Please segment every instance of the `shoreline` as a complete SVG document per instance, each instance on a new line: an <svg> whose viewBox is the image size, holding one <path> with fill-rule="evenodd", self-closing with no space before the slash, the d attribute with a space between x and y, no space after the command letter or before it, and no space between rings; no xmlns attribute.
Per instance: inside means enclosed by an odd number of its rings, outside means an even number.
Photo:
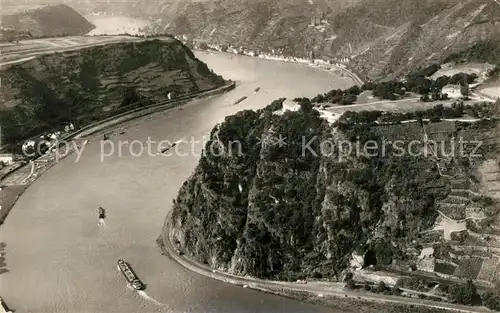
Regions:
<svg viewBox="0 0 500 313"><path fill-rule="evenodd" d="M61 138L60 141L79 140L83 137L85 137L114 128L122 124L145 116L179 107L194 99L203 98L213 96L227 92L236 88L236 82L232 81L228 81L223 86L217 87L197 93L181 97L176 99L168 100L143 108L133 109L85 126ZM55 152L50 152L33 160L33 162L39 161L48 158L45 164L24 178L25 183L11 184L5 184L6 181L14 175L22 171L35 165L28 162L15 168L1 177L0 182L2 189L0 192L0 226L5 223L9 214L18 200L34 181L41 176L60 161L69 156L75 151L73 146L70 144L70 150L65 154L58 153L59 157L56 161ZM83 140L85 145L87 140Z"/></svg>
<svg viewBox="0 0 500 313"><path fill-rule="evenodd" d="M475 307L442 302L389 295L382 295L368 292L349 290L344 288L345 283L310 281L306 284L298 284L293 282L268 280L249 277L238 276L210 268L193 260L184 254L182 256L176 253L176 248L171 239L172 234L171 221L172 210L167 215L162 234L157 238L156 242L162 254L171 259L186 269L197 274L223 282L246 288L277 295L296 300L323 306L334 307L343 310L352 309L353 305L362 307L357 307L358 313L369 312L379 312L373 306L392 306L399 308L411 308L418 307L432 311L438 309L445 312L484 313L492 311L484 307ZM167 233L168 238L164 238L163 233ZM401 312L397 310L393 312Z"/></svg>
<svg viewBox="0 0 500 313"><path fill-rule="evenodd" d="M256 55L249 53L240 53L233 51L223 51L209 45L209 49L192 48L193 51L204 52L215 52L228 54L233 55L238 55L261 59L266 60L306 65L310 67L328 72L340 72L341 77L347 77L351 79L355 85L357 85L360 87L365 83L356 73L349 69L345 65L341 66L335 63L330 63L321 59L313 59L313 60L294 57L281 56L263 53ZM177 40L181 41L184 45L188 46L186 42L176 37Z"/></svg>

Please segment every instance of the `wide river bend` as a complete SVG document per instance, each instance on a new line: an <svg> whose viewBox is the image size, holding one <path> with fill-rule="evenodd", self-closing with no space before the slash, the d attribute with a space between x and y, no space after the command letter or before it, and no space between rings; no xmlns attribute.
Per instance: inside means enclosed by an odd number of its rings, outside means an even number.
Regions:
<svg viewBox="0 0 500 313"><path fill-rule="evenodd" d="M105 313L150 312L235 313L266 312L309 313L332 312L332 309L316 307L291 300L219 282L190 272L160 253L155 241L159 234L166 215L181 185L190 175L197 164L202 143L182 146L184 156L174 155L166 157L151 156L145 151L141 156L132 156L126 143L118 150L118 142L138 140L146 145L146 141L198 139L208 136L212 127L226 116L243 109L258 109L281 97L310 97L333 88L348 88L352 81L309 66L220 53L196 52L197 56L218 74L238 82L236 90L221 96L193 101L182 108L164 112L122 125L123 132L111 138L115 145L113 155L101 158L101 145L98 139L90 141L77 163L75 154L63 160L34 182L19 200L0 229L0 241L6 244L5 256L8 272L0 275L0 296L19 313L29 312L44 313L101 312ZM145 293L138 293L128 288L116 265L118 257L128 261L147 286ZM107 209L106 226L97 226L97 209L100 205ZM236 106L231 103L244 96L249 97ZM253 92L256 87L262 88L257 94ZM136 143L133 152L141 150ZM112 148L106 145L107 153Z"/></svg>

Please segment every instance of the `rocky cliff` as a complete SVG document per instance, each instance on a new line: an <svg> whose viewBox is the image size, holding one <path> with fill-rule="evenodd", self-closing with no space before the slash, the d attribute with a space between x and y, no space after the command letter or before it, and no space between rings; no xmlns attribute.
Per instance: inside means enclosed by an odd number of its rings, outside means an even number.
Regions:
<svg viewBox="0 0 500 313"><path fill-rule="evenodd" d="M1 18L1 26L4 30L1 34L3 34L3 39L9 39L13 35L7 31L12 30L31 34L34 37L52 37L66 35L84 35L93 29L94 25L92 24L81 15L70 7L66 5L56 5L46 6L30 9L25 11L7 15L3 12Z"/></svg>
<svg viewBox="0 0 500 313"><path fill-rule="evenodd" d="M468 229L474 232L491 232L490 226L498 223L497 195L485 189L485 165L498 166L498 122L485 120L475 123L439 121L441 117L462 116L465 108L445 109L441 107L417 113L391 114L376 111L344 114L334 125L321 118L306 99L298 99L302 109L283 112L281 99L260 112L244 111L229 117L212 131L211 139L193 175L183 185L173 206L172 227L164 229L163 238L167 238L167 231L187 255L216 269L236 274L288 280L309 277L337 278L359 255L366 266L371 265L408 270L419 265L421 252L436 248L436 258L449 263L471 265L450 252L462 251L471 243L448 237L450 233ZM441 215L460 211L462 215L454 217L463 228L453 229L454 222L442 219ZM483 145L473 152L472 138L483 139ZM460 149L454 138L462 138L470 144ZM436 143L430 151L424 137ZM475 244L484 248L494 243ZM466 223L464 218L477 218ZM424 122L430 116L434 122Z"/></svg>
<svg viewBox="0 0 500 313"><path fill-rule="evenodd" d="M99 120L138 106L144 106L168 99L168 93L173 92L178 96L211 89L225 84L223 78L215 74L202 62L198 60L188 48L174 38L133 43L113 44L48 55L6 68L1 72L2 80L0 96L0 119L2 126L2 143L12 143L30 136L59 127L70 121L76 125L80 125Z"/></svg>

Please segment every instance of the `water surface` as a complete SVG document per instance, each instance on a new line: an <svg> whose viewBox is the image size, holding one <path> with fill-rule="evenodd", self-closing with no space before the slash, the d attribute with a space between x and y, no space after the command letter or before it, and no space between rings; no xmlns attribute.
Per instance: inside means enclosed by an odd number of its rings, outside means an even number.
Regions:
<svg viewBox="0 0 500 313"><path fill-rule="evenodd" d="M146 146L147 139L158 141L195 138L199 140L208 135L215 123L240 110L262 108L278 97L312 96L333 88L346 88L352 84L349 80L306 66L225 54L200 53L196 55L225 78L236 80L239 86L233 91L222 96L194 101L183 108L134 121L123 127L124 134L113 137L115 153L101 159L101 146L98 140L93 141L86 147L80 160L75 163L76 155L67 158L51 169L33 184L19 200L0 230L0 240L6 244L6 266L10 271L0 276L0 295L17 312L55 313L60 312L110 313L143 312L242 313L265 312L309 313L334 312L330 309L303 304L299 302L219 282L190 272L159 253L155 241L159 234L165 217L179 188L196 166L199 154L193 153L188 145L179 146L179 150L187 154L164 157L149 156L147 151L140 156L134 157L125 142L140 141ZM126 287L124 277L118 272L116 262L120 258L128 261L141 279L147 284L146 294L140 294ZM107 210L106 226L98 226L97 210L100 205ZM235 106L231 103L244 96L249 96L246 100ZM200 152L202 144L193 144L193 152ZM137 154L139 145L134 144L132 152ZM123 143L121 153L118 145L119 139ZM256 87L262 87L258 93L252 93ZM111 146L107 146L104 150L110 152Z"/></svg>
<svg viewBox="0 0 500 313"><path fill-rule="evenodd" d="M150 21L142 19L120 16L92 15L87 15L84 17L97 27L87 34L89 35L114 35L127 33L133 35L141 35L144 33L140 30L151 24Z"/></svg>

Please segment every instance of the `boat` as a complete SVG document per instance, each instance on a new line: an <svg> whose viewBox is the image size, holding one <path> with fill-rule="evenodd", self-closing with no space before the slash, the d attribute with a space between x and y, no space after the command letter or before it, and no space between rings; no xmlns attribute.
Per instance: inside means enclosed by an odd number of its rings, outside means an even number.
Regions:
<svg viewBox="0 0 500 313"><path fill-rule="evenodd" d="M105 210L101 207L99 207L99 219L104 219L105 217Z"/></svg>
<svg viewBox="0 0 500 313"><path fill-rule="evenodd" d="M177 143L175 142L169 146L168 147L161 150L161 154L163 154L172 148L176 146Z"/></svg>
<svg viewBox="0 0 500 313"><path fill-rule="evenodd" d="M139 279L135 273L132 270L129 264L124 261L120 259L118 261L118 268L122 273L124 275L128 282L134 289L139 290L143 290L145 286L144 285Z"/></svg>
<svg viewBox="0 0 500 313"><path fill-rule="evenodd" d="M249 97L245 96L241 98L236 101L235 101L234 105L236 105L248 98Z"/></svg>
<svg viewBox="0 0 500 313"><path fill-rule="evenodd" d="M10 311L9 309L3 301L1 297L0 299L0 313L12 313L11 309Z"/></svg>
<svg viewBox="0 0 500 313"><path fill-rule="evenodd" d="M254 93L257 93L260 89L260 87L257 87L254 91Z"/></svg>

